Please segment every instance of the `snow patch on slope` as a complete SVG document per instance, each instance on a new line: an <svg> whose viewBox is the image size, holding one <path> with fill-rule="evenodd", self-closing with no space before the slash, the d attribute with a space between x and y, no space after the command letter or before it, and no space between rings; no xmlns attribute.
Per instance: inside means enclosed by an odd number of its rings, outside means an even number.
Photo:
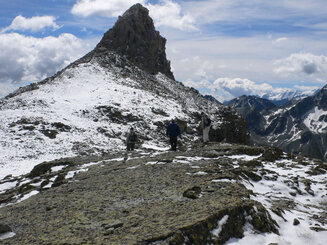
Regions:
<svg viewBox="0 0 327 245"><path fill-rule="evenodd" d="M263 168L267 172L262 180L257 182L253 181L244 181L243 183L248 189L253 190L254 194L251 198L262 203L269 212L273 219L277 221L279 228L280 236L273 234L256 234L250 229L245 229L245 237L242 239L232 239L227 242L228 245L235 244L239 245L248 244L264 244L275 243L284 245L289 244L297 244L302 245L311 244L324 245L327 237L327 224L324 222L318 222L316 217L323 217L327 201L326 182L325 175L309 175L312 165L303 166L299 166L297 162L285 159L274 162L265 162ZM286 206L281 212L282 217L275 213L277 207L281 207ZM300 225L294 225L293 222L295 218L300 221ZM314 228L326 230L316 232Z"/></svg>
<svg viewBox="0 0 327 245"><path fill-rule="evenodd" d="M316 134L325 133L327 132L327 122L324 120L318 120L321 119L323 117L327 118L327 113L325 110L319 109L317 108L319 107L316 107L310 111L305 117L304 119L304 123L306 126L306 127L310 129L310 131Z"/></svg>

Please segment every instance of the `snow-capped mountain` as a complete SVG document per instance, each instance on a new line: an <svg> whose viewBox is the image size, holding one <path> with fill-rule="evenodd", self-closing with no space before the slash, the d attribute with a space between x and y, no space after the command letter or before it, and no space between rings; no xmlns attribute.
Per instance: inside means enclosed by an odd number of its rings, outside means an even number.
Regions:
<svg viewBox="0 0 327 245"><path fill-rule="evenodd" d="M261 96L258 97L269 100L277 105L282 105L294 100L295 101L302 99L308 96L313 96L319 90L315 89L311 89L303 91L304 90L290 89L286 89L279 92L271 91L271 93L267 93Z"/></svg>
<svg viewBox="0 0 327 245"><path fill-rule="evenodd" d="M252 110L248 104L240 103L231 104L231 106L235 108L249 120L249 129L251 132L251 137L254 142L264 143L280 147L287 152L294 153L301 153L309 156L326 160L327 158L326 154L327 148L325 143L327 139L327 86L326 86L313 96L306 97L298 101L282 107L270 107L269 110ZM236 100L234 102L248 100L252 97L245 97L242 99ZM255 102L261 101L262 100L256 97Z"/></svg>
<svg viewBox="0 0 327 245"><path fill-rule="evenodd" d="M130 127L134 127L139 135L141 143L167 147L168 146L165 134L165 126L171 119L176 118L184 134L183 139L184 145L189 140L197 140L200 136L197 130L200 119L200 113L204 111L211 116L213 123L213 128L209 135L214 138L234 142L246 143L247 137L245 124L242 118L234 114L228 109L207 100L194 89L186 87L180 82L175 81L165 54L165 39L155 30L152 19L148 16L148 10L138 4L130 8L105 35L95 49L53 76L42 81L22 88L2 100L0 106L0 165L1 179L8 174L22 174L30 171L33 166L43 161L64 157L80 155L101 154L124 149L126 135ZM228 129L231 133L225 134L222 129Z"/></svg>
<svg viewBox="0 0 327 245"><path fill-rule="evenodd" d="M306 97L315 95L315 94L319 92L319 89L309 89L305 90L291 89L275 89L277 90L272 90L268 93L262 93L249 95L245 95L229 100L223 102L224 105L228 105L230 103L234 103L237 98L245 97L249 96L250 97L260 98L263 99L268 100L273 103L277 106L281 106L290 103L294 103Z"/></svg>

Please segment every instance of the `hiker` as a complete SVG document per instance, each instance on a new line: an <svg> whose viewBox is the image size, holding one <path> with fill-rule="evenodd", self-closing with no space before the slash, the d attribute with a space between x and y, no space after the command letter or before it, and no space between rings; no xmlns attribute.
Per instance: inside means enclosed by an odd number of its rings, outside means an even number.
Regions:
<svg viewBox="0 0 327 245"><path fill-rule="evenodd" d="M201 124L203 131L203 143L205 143L209 142L209 132L211 124L211 120L203 111L201 114Z"/></svg>
<svg viewBox="0 0 327 245"><path fill-rule="evenodd" d="M137 136L135 132L133 127L129 129L131 130L130 131L127 136L127 151L133 151L135 146L135 142L137 141Z"/></svg>
<svg viewBox="0 0 327 245"><path fill-rule="evenodd" d="M171 137L170 138L171 150L176 151L177 149L177 138L180 134L180 129L178 125L176 123L174 119L172 119L170 124L168 126L166 132L167 136Z"/></svg>

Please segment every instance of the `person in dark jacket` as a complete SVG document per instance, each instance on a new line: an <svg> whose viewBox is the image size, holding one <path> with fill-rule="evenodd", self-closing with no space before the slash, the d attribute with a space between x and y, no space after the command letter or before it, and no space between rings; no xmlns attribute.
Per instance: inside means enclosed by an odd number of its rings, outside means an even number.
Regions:
<svg viewBox="0 0 327 245"><path fill-rule="evenodd" d="M137 136L134 130L134 128L131 128L129 133L128 133L126 142L127 144L127 151L133 151L135 147L135 144L137 140Z"/></svg>
<svg viewBox="0 0 327 245"><path fill-rule="evenodd" d="M175 120L172 120L170 124L168 125L166 133L170 138L171 148L171 150L176 151L177 149L177 138L180 134L180 129L178 125L176 124Z"/></svg>

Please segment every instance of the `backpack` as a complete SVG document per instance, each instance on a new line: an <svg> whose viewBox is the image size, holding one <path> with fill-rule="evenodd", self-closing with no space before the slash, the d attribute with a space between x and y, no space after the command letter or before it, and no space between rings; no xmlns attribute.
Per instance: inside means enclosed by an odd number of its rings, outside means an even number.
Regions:
<svg viewBox="0 0 327 245"><path fill-rule="evenodd" d="M207 117L204 122L204 126L207 127L211 125L211 119L208 117Z"/></svg>
<svg viewBox="0 0 327 245"><path fill-rule="evenodd" d="M136 142L137 141L137 137L135 133L133 132L132 132L129 137L129 140L132 142Z"/></svg>

